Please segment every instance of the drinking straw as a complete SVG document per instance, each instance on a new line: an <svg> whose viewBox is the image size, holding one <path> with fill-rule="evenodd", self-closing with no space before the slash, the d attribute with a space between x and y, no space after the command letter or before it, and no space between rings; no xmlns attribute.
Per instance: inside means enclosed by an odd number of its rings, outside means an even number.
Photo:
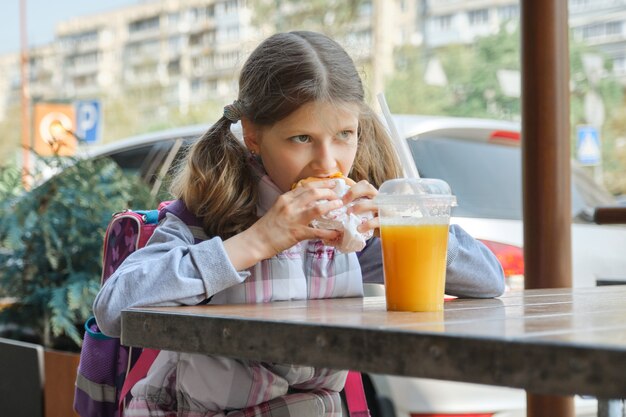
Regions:
<svg viewBox="0 0 626 417"><path fill-rule="evenodd" d="M404 177L409 178L418 178L420 177L415 165L410 149L406 141L402 138L400 136L386 101L384 93L380 92L377 96L380 105L384 116L387 122L395 148L403 169Z"/></svg>

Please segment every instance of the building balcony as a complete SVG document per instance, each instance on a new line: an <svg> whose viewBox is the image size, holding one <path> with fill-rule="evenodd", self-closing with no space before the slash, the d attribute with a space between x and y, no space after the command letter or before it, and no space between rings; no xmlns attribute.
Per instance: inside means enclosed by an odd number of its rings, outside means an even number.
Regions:
<svg viewBox="0 0 626 417"><path fill-rule="evenodd" d="M135 32L128 33L128 42L139 42L143 41L157 39L161 39L162 33L158 27L153 29L149 29Z"/></svg>
<svg viewBox="0 0 626 417"><path fill-rule="evenodd" d="M96 73L100 71L100 65L97 63L91 63L87 64L78 64L66 67L65 70L66 74L70 76L75 76L86 75Z"/></svg>

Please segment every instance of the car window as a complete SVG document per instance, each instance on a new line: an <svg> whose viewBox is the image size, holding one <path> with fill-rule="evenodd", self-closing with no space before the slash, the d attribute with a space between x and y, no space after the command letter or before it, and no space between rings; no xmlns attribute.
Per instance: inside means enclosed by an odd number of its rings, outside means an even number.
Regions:
<svg viewBox="0 0 626 417"><path fill-rule="evenodd" d="M189 146L196 140L195 136L191 137L176 137L166 138L159 141L129 148L120 149L102 156L111 157L125 172L137 175L147 184L151 187L154 194L165 199L170 198L167 189L175 168L180 162L186 153ZM170 154L172 150L176 153L174 155Z"/></svg>
<svg viewBox="0 0 626 417"><path fill-rule="evenodd" d="M409 140L409 146L421 177L443 179L449 184L457 199L458 206L453 209L453 216L513 219L521 219L521 177L516 171L520 166L519 149L513 147L488 145L480 143L444 138L421 138L417 140Z"/></svg>
<svg viewBox="0 0 626 417"><path fill-rule="evenodd" d="M120 150L106 155L114 160L125 172L141 176L144 180L146 179L145 175L148 170L148 167L153 163L154 159L160 152L158 144L149 144L133 148Z"/></svg>
<svg viewBox="0 0 626 417"><path fill-rule="evenodd" d="M126 172L139 175L143 181L150 185L153 185L158 176L162 166L168 156L169 151L175 142L175 137L157 142L121 150L116 151L106 155L111 158Z"/></svg>
<svg viewBox="0 0 626 417"><path fill-rule="evenodd" d="M180 165L185 162L184 160L191 146L196 139L187 137L176 139L169 148L168 153L162 162L160 166L154 181L152 183L153 187L152 191L160 201L168 200L172 198L169 189L173 178Z"/></svg>
<svg viewBox="0 0 626 417"><path fill-rule="evenodd" d="M469 217L511 219L522 220L521 148L482 142L477 142L440 137L423 137L417 140L409 140L409 146L419 172L422 177L441 178L450 184L452 191L457 196L458 206L453 211L454 216ZM612 197L575 165L572 169L572 215L575 216L588 208L603 204L611 204Z"/></svg>

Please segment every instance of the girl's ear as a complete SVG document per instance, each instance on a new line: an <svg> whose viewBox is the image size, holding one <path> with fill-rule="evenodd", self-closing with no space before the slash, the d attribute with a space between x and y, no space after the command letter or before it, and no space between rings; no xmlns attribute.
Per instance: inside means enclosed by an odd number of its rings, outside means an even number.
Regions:
<svg viewBox="0 0 626 417"><path fill-rule="evenodd" d="M248 119L243 116L241 120L242 126L243 136L244 142L249 151L255 154L259 154L260 147L258 139L258 130L254 124Z"/></svg>

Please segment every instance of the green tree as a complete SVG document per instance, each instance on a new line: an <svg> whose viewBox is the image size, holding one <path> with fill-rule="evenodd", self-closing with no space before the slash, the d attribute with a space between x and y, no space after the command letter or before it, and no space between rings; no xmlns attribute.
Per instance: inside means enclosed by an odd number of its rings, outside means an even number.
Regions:
<svg viewBox="0 0 626 417"><path fill-rule="evenodd" d="M339 38L349 33L352 27L351 25L359 15L360 9L363 5L371 4L371 0L293 0L289 1L279 0L259 0L253 3L253 23L258 27L267 27L271 31L281 32L298 29L320 31L334 38Z"/></svg>
<svg viewBox="0 0 626 417"><path fill-rule="evenodd" d="M604 183L608 190L615 194L626 194L626 164L620 138L626 137L626 124L623 117L626 113L626 106L623 87L612 74L611 62L599 52L590 47L579 42L572 42L570 49L571 64L570 69L571 90L570 115L572 130L572 152L576 151L576 127L588 123L584 114L584 101L587 94L592 91L596 93L602 98L605 110L605 124L600 127L601 147ZM603 60L602 76L594 83L590 81L584 69L583 58L586 54L599 55Z"/></svg>
<svg viewBox="0 0 626 417"><path fill-rule="evenodd" d="M422 49L408 45L398 48L395 52L395 74L387 82L385 95L391 110L395 113L434 115L442 115L445 108L449 107L453 101L453 96L449 94L442 87L429 85L424 80L424 67Z"/></svg>
<svg viewBox="0 0 626 417"><path fill-rule="evenodd" d="M57 168L60 173L41 185L27 192L2 200L0 207L0 286L7 296L15 297L18 301L0 312L0 323L3 330L14 328L17 334L3 334L15 338L24 338L41 343L48 347L77 350L81 342L80 329L91 313L91 305L100 286L102 244L105 230L112 213L130 207L155 207L155 202L146 186L137 178L127 175L112 161L107 159L89 160L69 160L54 158L47 162ZM6 176L9 185L15 182L15 174Z"/></svg>
<svg viewBox="0 0 626 417"><path fill-rule="evenodd" d="M521 98L506 95L498 79L498 71L503 70L520 71L520 49L519 30L509 30L510 26L504 26L497 34L477 39L473 45L454 45L427 52L418 47L404 46L396 50L396 72L387 81L387 98L393 112L419 114L489 118L504 120L519 120L521 116ZM626 177L626 166L620 156L624 154L621 138L626 137L626 110L623 87L611 73L609 61L605 58L603 75L593 84L584 70L583 57L587 54L602 54L572 37L570 44L570 67L571 91L570 110L572 155L574 156L576 141L576 126L587 123L584 116L584 97L592 88L602 98L606 112L606 121L601 131L603 159L606 185L614 194L626 193L626 184L619 179ZM447 79L447 85L443 87L427 85L424 81L425 62L432 57L439 58Z"/></svg>
<svg viewBox="0 0 626 417"><path fill-rule="evenodd" d="M510 33L502 30L495 35L478 39L476 43L470 46L458 45L449 46L427 53L417 46L405 46L396 50L396 72L387 82L388 94L394 112L506 119L519 119L520 109L519 98L506 96L498 82L498 70L502 69L515 71L519 69L519 36L517 32ZM430 86L424 82L425 62L433 57L440 61L447 79L447 86Z"/></svg>

